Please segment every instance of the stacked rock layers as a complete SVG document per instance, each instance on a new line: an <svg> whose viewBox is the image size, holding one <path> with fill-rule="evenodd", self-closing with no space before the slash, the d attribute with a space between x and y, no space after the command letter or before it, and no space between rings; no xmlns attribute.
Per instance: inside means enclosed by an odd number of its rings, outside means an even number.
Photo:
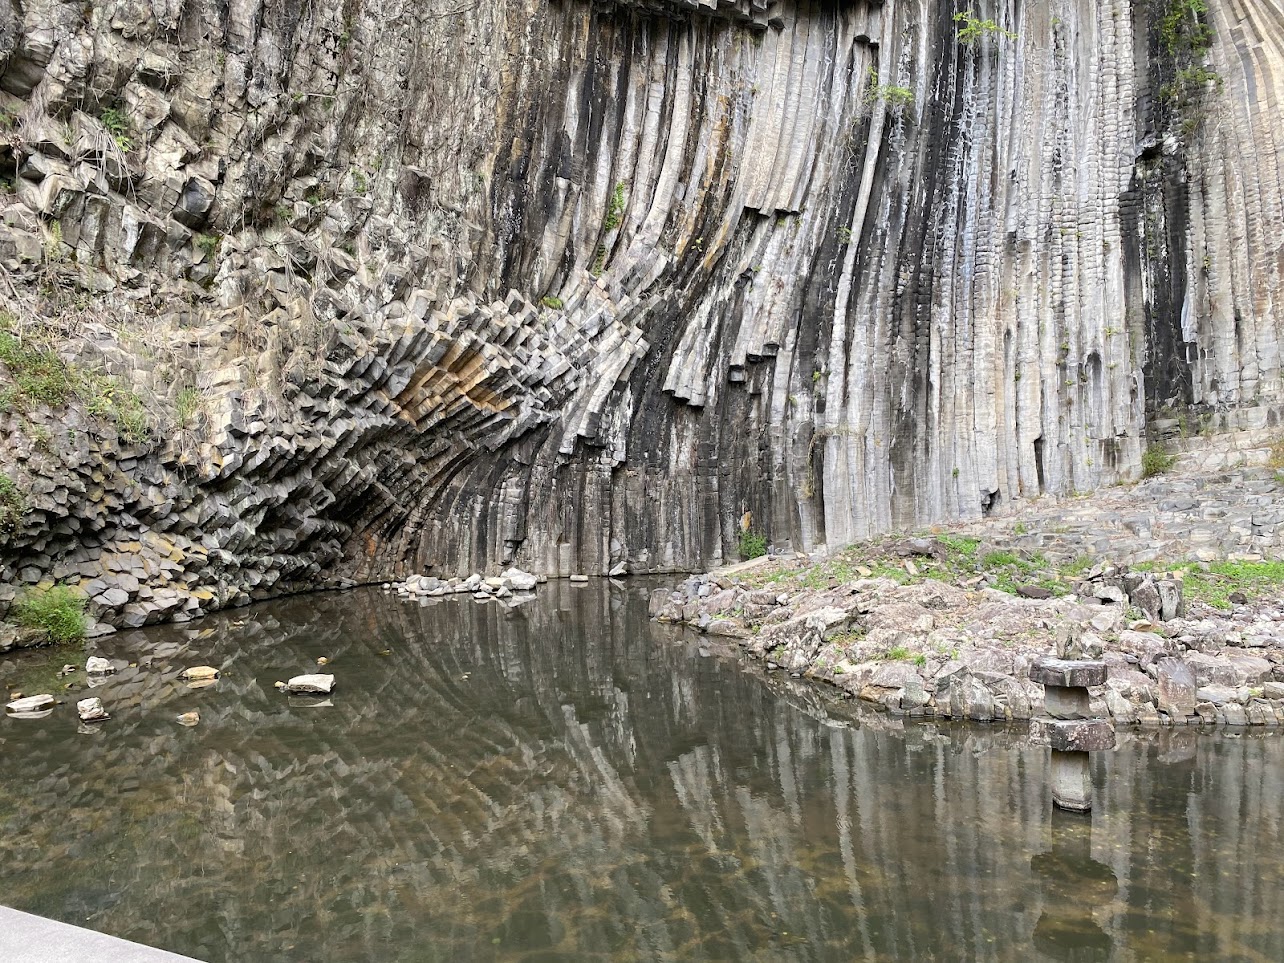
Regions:
<svg viewBox="0 0 1284 963"><path fill-rule="evenodd" d="M1086 490L1136 475L1151 421L1191 409L1211 432L1273 427L1281 400L1279 362L1281 82L1274 68L1284 34L1270 4L1210 2L1202 18L1173 2L980 3L974 17L995 23L971 38L953 6L919 2L565 2L318 4L109 2L92 6L14 0L0 32L0 258L20 320L55 317L70 355L139 386L157 428L149 441L123 443L85 411L10 410L0 466L24 494L23 515L6 537L0 580L94 579L108 621L148 621L337 580L459 574L515 564L546 575L705 568L735 554L742 520L777 543L836 544L890 528L981 517L1044 491ZM40 444L48 424L76 429L69 446ZM179 412L184 390L199 392L200 412ZM115 572L105 557L140 556Z"/></svg>

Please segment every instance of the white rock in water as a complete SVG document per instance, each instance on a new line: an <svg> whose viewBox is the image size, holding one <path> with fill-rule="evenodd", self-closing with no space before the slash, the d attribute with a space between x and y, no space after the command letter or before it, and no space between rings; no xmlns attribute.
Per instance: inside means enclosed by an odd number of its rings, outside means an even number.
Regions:
<svg viewBox="0 0 1284 963"><path fill-rule="evenodd" d="M609 576L616 577L629 575L627 566L625 562L620 562L610 569Z"/></svg>
<svg viewBox="0 0 1284 963"><path fill-rule="evenodd" d="M6 706L6 710L12 713L29 713L52 709L55 702L54 697L49 694L38 694L9 702Z"/></svg>
<svg viewBox="0 0 1284 963"><path fill-rule="evenodd" d="M194 710L177 715L177 722L183 726L192 727L198 725L200 720L199 710Z"/></svg>
<svg viewBox="0 0 1284 963"><path fill-rule="evenodd" d="M219 678L219 670L210 666L196 666L184 670L182 678L190 681L213 680Z"/></svg>
<svg viewBox="0 0 1284 963"><path fill-rule="evenodd" d="M110 718L99 698L88 698L77 702L77 711L82 722L89 722L102 721Z"/></svg>
<svg viewBox="0 0 1284 963"><path fill-rule="evenodd" d="M283 687L283 691L289 694L328 694L333 690L335 676L323 674L307 674L291 678Z"/></svg>
<svg viewBox="0 0 1284 963"><path fill-rule="evenodd" d="M532 591L536 586L538 580L535 576L518 569L513 568L502 573L501 578L507 580L511 589L518 592Z"/></svg>
<svg viewBox="0 0 1284 963"><path fill-rule="evenodd" d="M85 669L87 673L96 674L106 674L116 671L114 667L109 660L91 655L87 660Z"/></svg>
<svg viewBox="0 0 1284 963"><path fill-rule="evenodd" d="M584 574L574 574L569 577L570 582L578 584L588 583L589 577Z"/></svg>

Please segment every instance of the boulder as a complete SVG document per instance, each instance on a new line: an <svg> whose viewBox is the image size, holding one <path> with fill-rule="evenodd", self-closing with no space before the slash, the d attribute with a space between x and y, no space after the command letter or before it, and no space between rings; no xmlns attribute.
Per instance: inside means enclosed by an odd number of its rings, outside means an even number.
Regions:
<svg viewBox="0 0 1284 963"><path fill-rule="evenodd" d="M110 717L99 698L87 698L77 702L77 713L83 723L103 721Z"/></svg>
<svg viewBox="0 0 1284 963"><path fill-rule="evenodd" d="M87 659L86 666L86 672L90 674L107 674L115 672L115 668L109 660L100 657L92 656Z"/></svg>
<svg viewBox="0 0 1284 963"><path fill-rule="evenodd" d="M1074 688L1085 688L1104 684L1107 677L1107 664L1103 661L1042 658L1032 664L1029 671L1031 681L1045 685Z"/></svg>
<svg viewBox="0 0 1284 963"><path fill-rule="evenodd" d="M189 681L209 681L216 680L219 676L219 669L209 666L195 666L184 670L182 674L183 679Z"/></svg>
<svg viewBox="0 0 1284 963"><path fill-rule="evenodd" d="M55 703L54 697L50 694L39 694L13 700L6 705L6 712L21 717L25 716L32 717L40 715L47 715L52 709Z"/></svg>
<svg viewBox="0 0 1284 963"><path fill-rule="evenodd" d="M1189 665L1177 658L1168 657L1160 659L1156 664L1157 680L1157 701L1158 709L1176 718L1184 718L1194 713L1196 702L1197 681L1194 673Z"/></svg>
<svg viewBox="0 0 1284 963"><path fill-rule="evenodd" d="M508 579L508 588L515 592L531 592L539 581L534 575L520 569L509 569L499 574L499 578Z"/></svg>
<svg viewBox="0 0 1284 963"><path fill-rule="evenodd" d="M288 694L328 694L332 692L334 686L335 676L326 674L306 674L291 678L288 682L282 684L282 690Z"/></svg>

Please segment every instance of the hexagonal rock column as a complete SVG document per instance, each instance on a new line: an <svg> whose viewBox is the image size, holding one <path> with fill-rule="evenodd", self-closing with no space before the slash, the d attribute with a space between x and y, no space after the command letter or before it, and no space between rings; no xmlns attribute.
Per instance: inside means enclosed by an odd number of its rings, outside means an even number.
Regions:
<svg viewBox="0 0 1284 963"><path fill-rule="evenodd" d="M1105 684L1108 668L1104 661L1045 658L1035 662L1030 669L1030 679L1045 686L1045 709L1050 717L1031 720L1030 733L1033 742L1050 746L1052 751L1053 802L1058 808L1079 812L1091 811L1092 789L1088 752L1112 749L1115 744L1114 727L1108 720L1090 718L1088 686Z"/></svg>

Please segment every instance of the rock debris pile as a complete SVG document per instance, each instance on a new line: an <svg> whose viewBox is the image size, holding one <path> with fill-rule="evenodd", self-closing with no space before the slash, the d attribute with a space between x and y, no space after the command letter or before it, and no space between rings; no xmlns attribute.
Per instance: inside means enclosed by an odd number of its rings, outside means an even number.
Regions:
<svg viewBox="0 0 1284 963"><path fill-rule="evenodd" d="M758 584L734 575L703 575L651 594L650 614L660 621L686 624L708 634L736 639L748 654L792 675L830 682L848 695L906 716L995 721L1027 720L1045 713L1043 687L1030 679L1031 668L1055 650L1080 659L1100 659L1108 668L1108 678L1089 687L1089 717L1109 719L1118 725L1279 725L1284 722L1284 599L1233 602L1227 611L1184 600L1180 575L1130 571L1127 567L1101 564L1088 571L1070 594L1030 599L969 580L963 585L927 578L902 584L903 575L873 574L818 588Z"/></svg>
<svg viewBox="0 0 1284 963"><path fill-rule="evenodd" d="M385 583L383 587L387 591L395 590L400 597L410 600L424 600L459 594L470 594L475 601L486 602L493 599L502 600L510 604L520 604L534 598L534 591L539 582L547 580L515 568L510 568L497 577L485 577L477 572L465 578L442 579L424 575L412 575L402 583Z"/></svg>

